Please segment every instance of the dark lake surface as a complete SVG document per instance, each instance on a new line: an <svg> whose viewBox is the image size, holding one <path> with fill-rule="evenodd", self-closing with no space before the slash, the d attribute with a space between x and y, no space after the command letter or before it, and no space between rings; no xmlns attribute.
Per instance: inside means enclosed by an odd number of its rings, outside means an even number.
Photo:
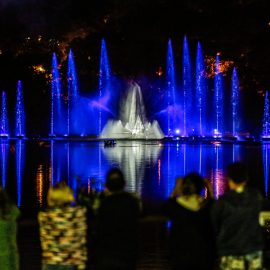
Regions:
<svg viewBox="0 0 270 270"><path fill-rule="evenodd" d="M89 191L93 189L102 190L104 186L105 176L108 169L112 167L120 167L124 172L127 182L127 190L138 193L144 201L145 208L148 213L154 213L161 203L168 197L174 186L176 176L182 176L190 172L199 172L212 182L216 199L226 190L226 183L224 173L226 166L234 161L243 161L248 165L250 173L250 184L259 188L264 195L268 195L270 155L270 144L226 144L214 143L204 144L196 143L182 144L174 142L170 143L161 143L157 141L118 141L115 147L104 148L103 142L81 141L61 141L49 140L45 141L3 140L0 142L1 180L1 185L5 186L11 196L20 207L24 217L34 217L40 208L46 205L46 196L49 186L60 180L66 179L71 187L76 190L79 185L84 185ZM79 176L81 183L76 180Z"/></svg>

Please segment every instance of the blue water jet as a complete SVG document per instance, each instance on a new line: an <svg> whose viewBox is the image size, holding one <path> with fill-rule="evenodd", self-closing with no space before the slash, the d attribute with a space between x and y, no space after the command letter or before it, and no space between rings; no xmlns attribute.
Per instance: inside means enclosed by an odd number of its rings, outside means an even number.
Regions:
<svg viewBox="0 0 270 270"><path fill-rule="evenodd" d="M206 122L206 81L204 75L205 70L204 59L202 49L200 44L199 41L197 45L196 66L196 88L195 86L196 94L196 105L197 103L196 119L198 130L199 136L203 136L205 132Z"/></svg>
<svg viewBox="0 0 270 270"><path fill-rule="evenodd" d="M264 107L263 122L263 127L262 136L265 137L270 137L270 123L269 106L269 102L268 91L266 91L264 103Z"/></svg>
<svg viewBox="0 0 270 270"><path fill-rule="evenodd" d="M20 140L17 140L16 143L15 147L16 155L16 169L17 187L17 205L20 206L21 206L22 185L22 182L24 171L25 151L25 147L24 143Z"/></svg>
<svg viewBox="0 0 270 270"><path fill-rule="evenodd" d="M103 103L102 100L104 96L108 96L110 95L111 81L111 71L108 56L106 44L105 39L102 39L101 44L100 58L99 75L99 103ZM98 126L98 134L101 134L101 132L106 120L105 117L105 112L104 114L101 106L105 104L101 104L98 109L98 113L99 115L98 119L99 123Z"/></svg>
<svg viewBox="0 0 270 270"><path fill-rule="evenodd" d="M1 111L0 126L1 130L0 135L3 136L9 136L8 118L7 106L6 95L6 94L3 90L2 95Z"/></svg>
<svg viewBox="0 0 270 270"><path fill-rule="evenodd" d="M173 109L175 105L175 95L176 87L175 70L174 57L172 44L171 39L168 42L167 56L166 75L166 81L167 99L167 103L168 107L167 112L167 135L170 135L174 126L173 120L175 119L174 114L175 110Z"/></svg>
<svg viewBox="0 0 270 270"><path fill-rule="evenodd" d="M77 112L78 98L78 85L77 76L74 58L72 50L70 50L68 57L68 71L67 75L68 85L68 117L67 121L68 121L67 125L67 129L68 135L80 134L80 132L78 126Z"/></svg>
<svg viewBox="0 0 270 270"><path fill-rule="evenodd" d="M52 62L52 70L51 91L51 135L62 135L66 133L67 132L64 119L64 113L62 101L61 96L62 96L61 85L61 79L59 74L57 57L55 53L53 53Z"/></svg>
<svg viewBox="0 0 270 270"><path fill-rule="evenodd" d="M192 78L191 62L188 42L186 36L184 37L183 48L183 99L183 130L182 134L183 136L187 136L190 131L190 123L193 123L192 118L192 97L193 95Z"/></svg>
<svg viewBox="0 0 270 270"><path fill-rule="evenodd" d="M237 136L239 123L239 82L236 68L234 68L233 71L231 87L231 97L232 115L232 134L233 136Z"/></svg>
<svg viewBox="0 0 270 270"><path fill-rule="evenodd" d="M218 54L216 57L215 73L214 82L214 92L215 98L214 102L215 106L215 116L216 114L215 124L214 135L217 136L221 136L223 132L224 125L223 118L224 111L223 92L224 92L223 85L223 76L221 71L220 70L220 62Z"/></svg>
<svg viewBox="0 0 270 270"><path fill-rule="evenodd" d="M17 87L16 98L16 107L15 111L16 117L15 130L15 134L17 137L21 137L25 136L25 114L23 98L22 84L21 81L18 81Z"/></svg>

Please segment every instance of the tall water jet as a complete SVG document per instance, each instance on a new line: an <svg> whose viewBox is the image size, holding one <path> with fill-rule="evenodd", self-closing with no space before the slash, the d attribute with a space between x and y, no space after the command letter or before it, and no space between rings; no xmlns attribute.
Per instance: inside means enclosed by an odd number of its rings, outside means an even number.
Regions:
<svg viewBox="0 0 270 270"><path fill-rule="evenodd" d="M231 87L231 97L232 115L232 134L233 136L237 136L239 121L239 82L237 72L235 67L233 70L233 71Z"/></svg>
<svg viewBox="0 0 270 270"><path fill-rule="evenodd" d="M166 80L167 100L168 109L167 112L167 135L171 134L173 126L174 117L173 112L176 111L172 108L175 106L175 92L176 88L175 71L174 57L171 39L168 42L167 57L166 76Z"/></svg>
<svg viewBox="0 0 270 270"><path fill-rule="evenodd" d="M183 136L187 136L189 131L188 129L189 129L188 123L192 123L191 113L192 105L192 77L191 62L189 49L188 42L186 36L184 37L183 48L183 130L182 134Z"/></svg>
<svg viewBox="0 0 270 270"><path fill-rule="evenodd" d="M7 107L6 94L3 90L2 95L1 111L0 126L1 124L0 128L1 128L0 136L4 136L5 137L9 136L8 118Z"/></svg>
<svg viewBox="0 0 270 270"><path fill-rule="evenodd" d="M67 127L68 135L71 135L78 134L77 125L76 108L76 106L78 102L78 86L77 77L74 58L72 50L70 50L68 57L68 72L67 76L68 82L68 113L67 122L68 120Z"/></svg>
<svg viewBox="0 0 270 270"><path fill-rule="evenodd" d="M214 87L215 103L214 101L215 107L215 112L216 116L215 123L214 135L219 136L221 136L223 132L224 125L223 120L224 107L223 100L223 77L222 73L220 69L220 62L218 54L216 57L215 73L214 82Z"/></svg>
<svg viewBox="0 0 270 270"><path fill-rule="evenodd" d="M263 128L262 137L267 138L269 138L270 136L270 123L269 106L269 102L268 91L266 91L264 103L264 107L263 124Z"/></svg>
<svg viewBox="0 0 270 270"><path fill-rule="evenodd" d="M25 113L23 100L23 96L22 85L21 81L18 81L17 87L16 98L16 112L15 110L16 117L15 130L15 134L17 137L21 137L25 136Z"/></svg>
<svg viewBox="0 0 270 270"><path fill-rule="evenodd" d="M16 165L16 169L17 187L17 205L20 206L21 206L21 200L22 188L22 184L24 169L25 151L25 147L24 143L20 140L17 140L16 143Z"/></svg>
<svg viewBox="0 0 270 270"><path fill-rule="evenodd" d="M100 103L104 94L109 94L108 92L111 85L111 71L108 56L106 44L105 39L102 39L101 45L100 58L99 77L99 97ZM98 127L98 134L102 134L101 133L104 123L104 119L102 111L101 106L99 106L99 117L98 122L99 120Z"/></svg>
<svg viewBox="0 0 270 270"><path fill-rule="evenodd" d="M205 131L206 121L206 83L204 75L205 69L203 54L200 43L199 41L197 45L196 66L196 98L197 110L196 114L197 114L196 120L198 127L198 132L200 136L203 136Z"/></svg>
<svg viewBox="0 0 270 270"><path fill-rule="evenodd" d="M159 126L158 121L153 121L153 124L147 121L145 112L143 99L141 90L140 86L136 82L132 82L128 90L126 99L124 99L120 108L120 119L117 121L108 121L104 127L101 133L101 138L133 138L156 139L160 139L164 137L164 135Z"/></svg>
<svg viewBox="0 0 270 270"><path fill-rule="evenodd" d="M60 134L62 135L66 133L66 129L64 121L63 113L64 113L62 106L61 95L62 94L61 89L61 79L59 74L57 57L55 53L53 53L52 62L52 70L51 91L51 131L50 129L51 135Z"/></svg>

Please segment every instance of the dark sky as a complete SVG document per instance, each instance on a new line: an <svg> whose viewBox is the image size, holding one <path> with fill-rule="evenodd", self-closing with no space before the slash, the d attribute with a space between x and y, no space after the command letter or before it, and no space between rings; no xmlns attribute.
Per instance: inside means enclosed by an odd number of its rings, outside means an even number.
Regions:
<svg viewBox="0 0 270 270"><path fill-rule="evenodd" d="M256 79L262 89L270 86L270 57L268 57L270 50L270 3L266 0L228 0L224 1L204 0L181 1L177 0L109 0L89 1L67 0L0 0L0 32L1 38L0 45L3 52L8 51L15 52L22 49L26 37L36 38L40 34L44 40L40 48L30 48L36 51L53 50L52 46L46 46L45 40L55 39L79 50L95 53L94 46L99 44L99 40L103 35L107 40L112 59L115 63L117 70L121 71L121 63L124 71L128 65L131 72L138 72L150 68L163 61L164 55L164 48L169 37L173 38L176 54L180 55L182 40L185 33L189 37L191 50L199 39L202 43L205 53L214 55L219 50L224 58L234 60L237 65L243 65L256 74Z"/></svg>
<svg viewBox="0 0 270 270"><path fill-rule="evenodd" d="M95 85L98 71L98 60L100 41L101 37L106 37L112 68L115 73L124 76L147 74L154 74L156 69L160 66L164 67L167 41L172 37L176 58L176 62L181 64L182 44L183 38L186 34L190 44L191 54L195 54L196 42L201 41L205 54L213 56L220 51L222 59L234 61L240 75L242 89L247 92L248 100L258 99L254 105L258 109L261 105L260 92L270 88L270 0L194 0L190 1L176 0L94 0L83 1L77 0L0 0L0 67L1 71L0 86L8 91L12 90L17 79L24 79L27 88L37 88L31 91L33 102L38 104L43 101L43 97L49 90L46 80L33 73L32 66L42 64L45 68L49 69L52 51L56 51L64 65L67 50L72 47L75 55L79 74L81 87L85 90L90 89ZM259 116L261 111L256 109Z"/></svg>

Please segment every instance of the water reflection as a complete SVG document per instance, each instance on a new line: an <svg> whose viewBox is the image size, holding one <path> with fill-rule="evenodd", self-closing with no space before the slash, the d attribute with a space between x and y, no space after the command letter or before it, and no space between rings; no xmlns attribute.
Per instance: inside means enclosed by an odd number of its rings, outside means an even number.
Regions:
<svg viewBox="0 0 270 270"><path fill-rule="evenodd" d="M36 176L36 191L37 201L40 206L44 205L43 204L44 185L44 180L46 176L46 170L44 170L44 166L41 164L39 165L38 166Z"/></svg>
<svg viewBox="0 0 270 270"><path fill-rule="evenodd" d="M134 142L130 142L129 145L120 145L119 147L107 148L103 148L103 152L105 156L109 163L122 169L125 176L128 181L127 183L127 187L130 191L135 192L135 191L141 194L142 182L144 180L145 170L146 167L151 167L156 164L161 152L162 148L157 144L143 144ZM159 161L159 168L161 168L161 161Z"/></svg>
<svg viewBox="0 0 270 270"><path fill-rule="evenodd" d="M17 195L17 205L20 206L21 206L22 185L23 176L24 172L25 152L25 144L21 140L17 140L15 145L16 159L16 169Z"/></svg>
<svg viewBox="0 0 270 270"><path fill-rule="evenodd" d="M87 142L51 141L38 144L21 140L15 142L3 140L0 143L0 167L1 185L7 188L9 192L17 203L25 208L44 205L44 201L48 188L61 180L67 180L70 186L76 191L78 185L84 185L88 191L93 188L99 190L103 190L106 173L108 169L115 166L122 169L127 180L127 189L140 194L145 201L155 204L168 197L174 186L176 177L195 171L200 173L212 182L216 199L226 190L224 175L224 170L228 164L234 161L243 160L251 167L256 178L256 185L268 195L269 188L270 144L259 146L229 145L197 144L184 144L168 143L163 145L153 142L126 141L118 142L116 146L111 148L104 148L103 143L93 142Z"/></svg>
<svg viewBox="0 0 270 270"><path fill-rule="evenodd" d="M2 140L1 143L1 184L4 188L6 187L7 173L7 165L8 157L9 145L7 140Z"/></svg>
<svg viewBox="0 0 270 270"><path fill-rule="evenodd" d="M214 163L211 180L213 185L214 193L215 197L218 198L224 191L224 185L225 181L224 180L224 176L223 172L224 172L222 164L222 153L223 147L222 149L221 145L216 145L214 148Z"/></svg>
<svg viewBox="0 0 270 270"><path fill-rule="evenodd" d="M268 196L269 188L269 178L270 160L270 145L268 144L264 144L262 147L263 157L263 161L264 179L264 186L265 196Z"/></svg>

